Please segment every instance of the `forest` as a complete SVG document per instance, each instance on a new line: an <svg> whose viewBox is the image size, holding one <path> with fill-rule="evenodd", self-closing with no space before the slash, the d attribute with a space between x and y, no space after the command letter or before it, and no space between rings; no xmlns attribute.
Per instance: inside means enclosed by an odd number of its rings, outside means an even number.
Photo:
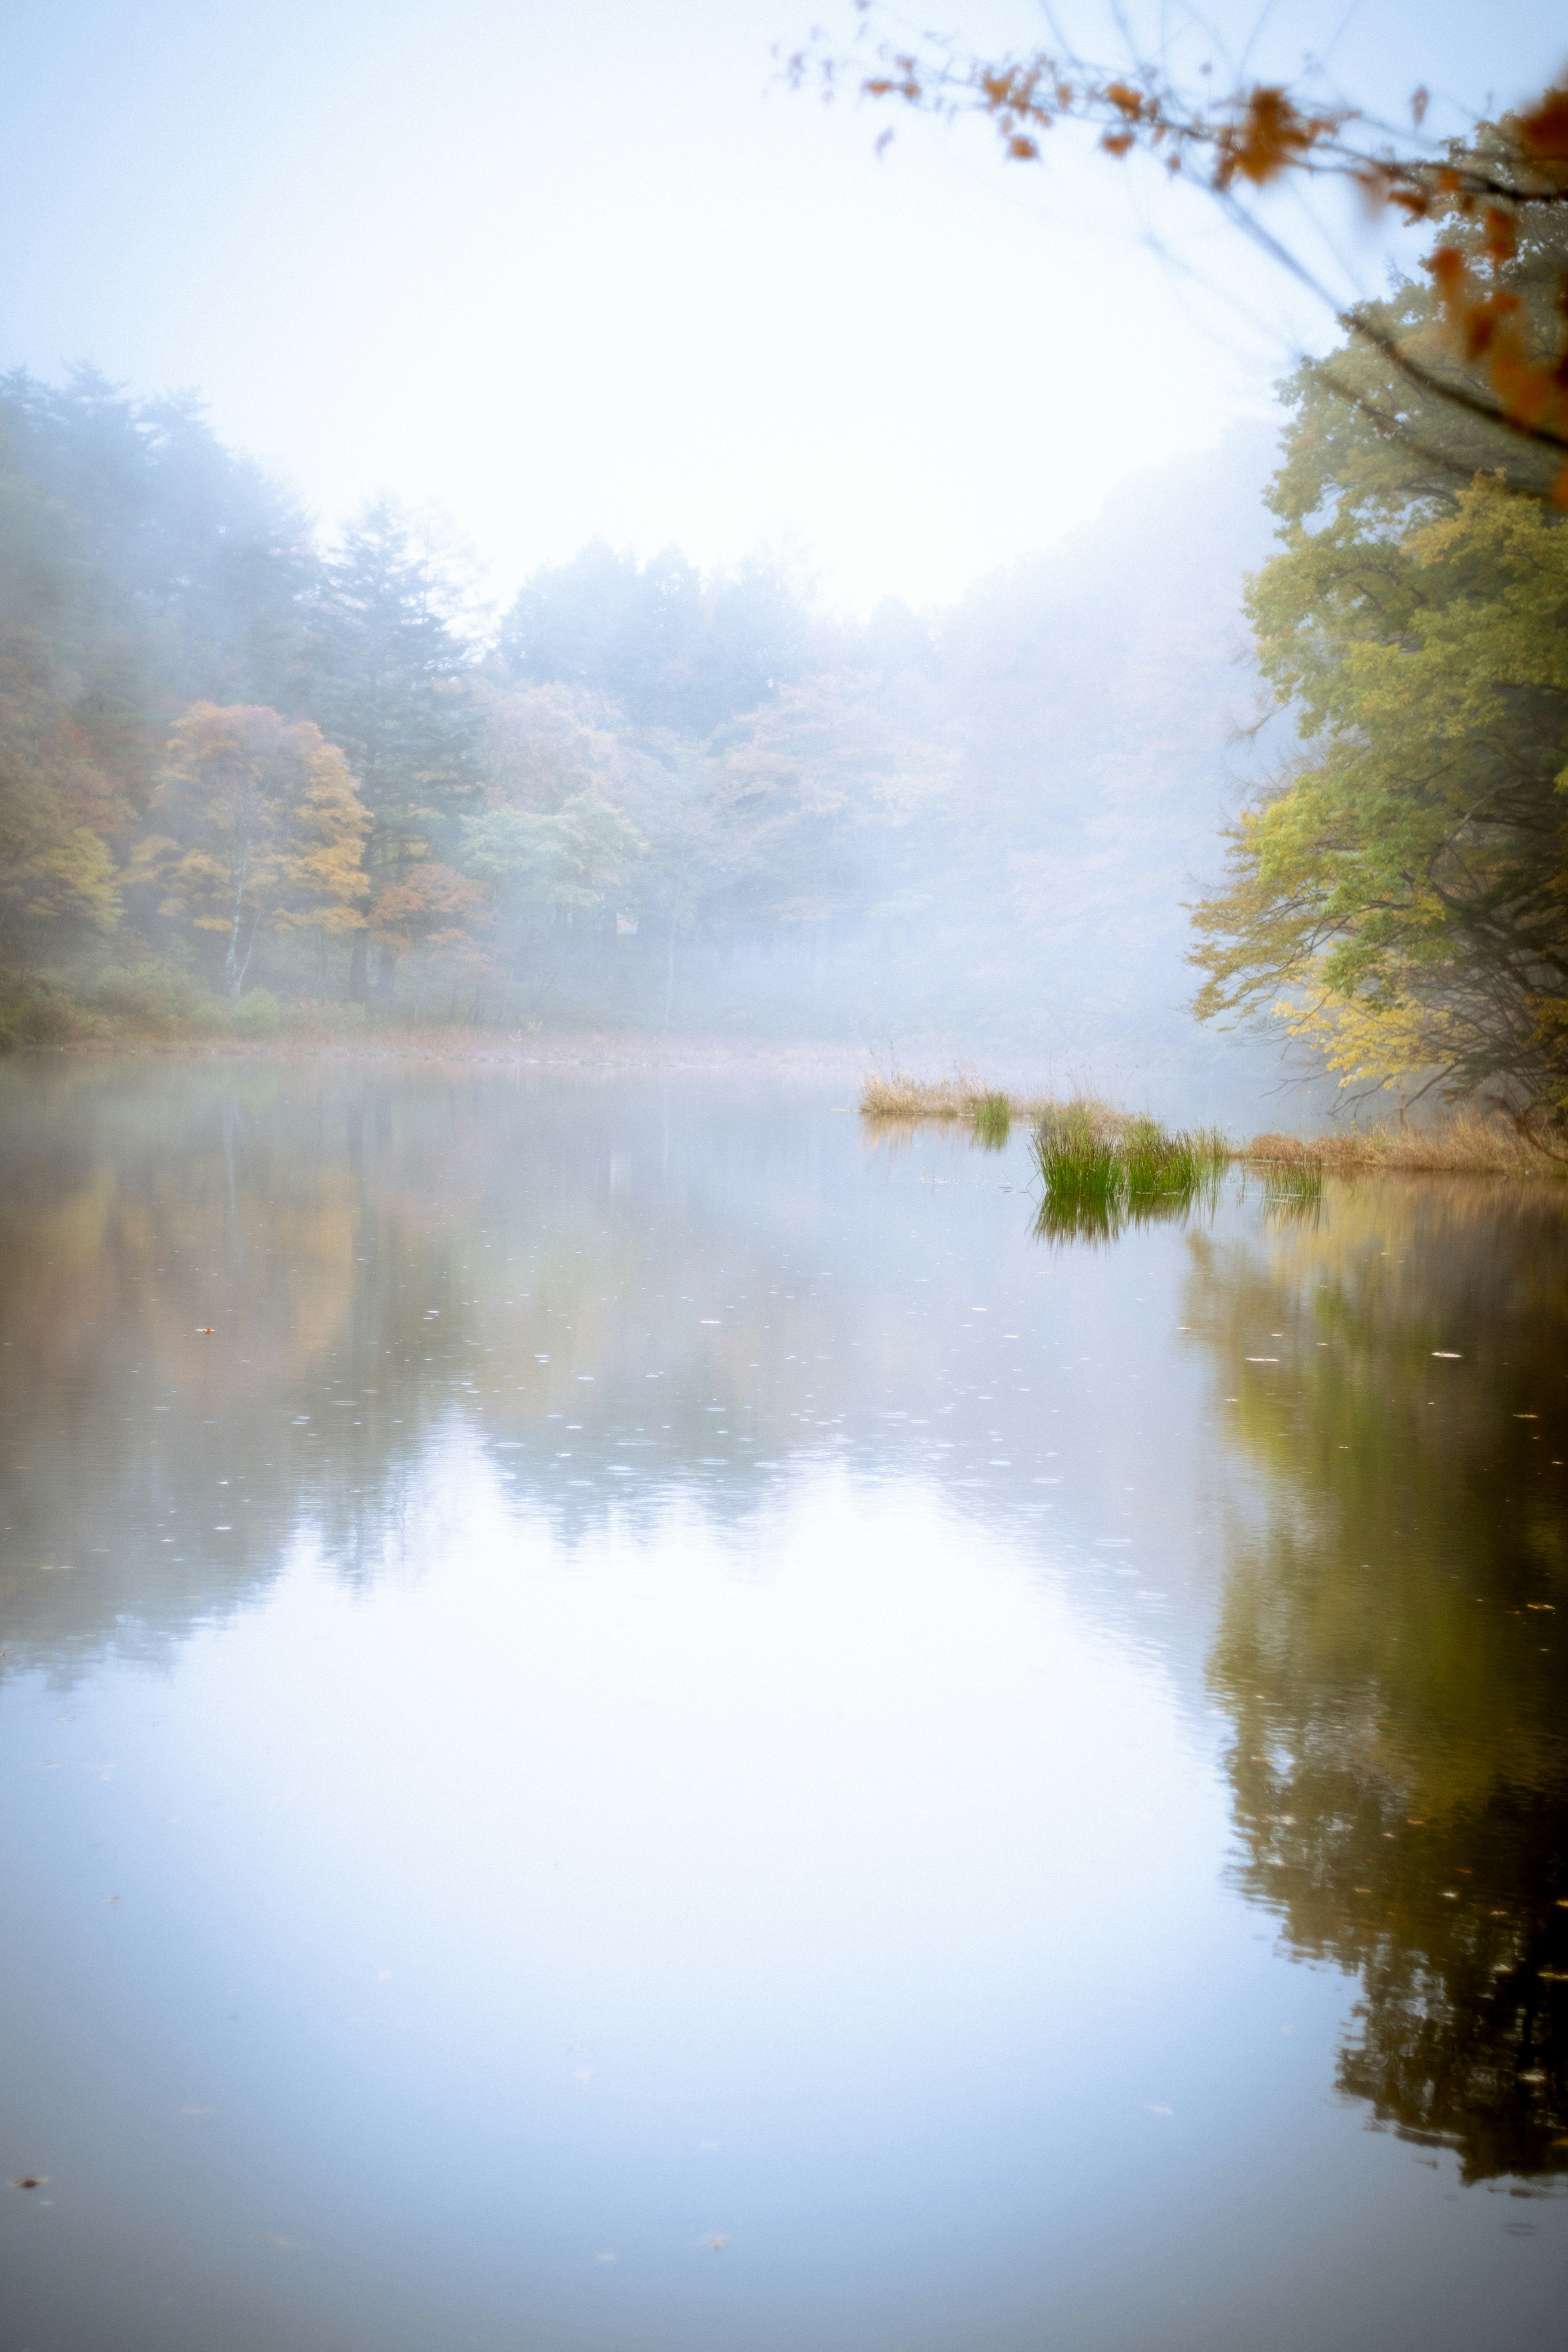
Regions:
<svg viewBox="0 0 1568 2352"><path fill-rule="evenodd" d="M0 1029L11 1040L423 1023L811 1038L1029 1055L1147 1092L1151 1071L1195 1113L1288 1056L1354 1089L1467 1094L1554 1122L1568 1103L1568 681L1562 509L1520 489L1517 449L1386 358L1376 335L1459 379L1430 276L1399 280L1361 336L1283 384L1283 430L1237 425L1212 452L1120 484L1095 520L933 613L889 600L863 621L833 614L790 567L768 556L705 576L674 547L643 562L600 542L530 575L508 604L477 605L470 569L384 495L328 541L286 490L214 437L195 401L144 400L82 368L57 386L19 373L0 382ZM1550 211L1510 248L1507 299L1551 343L1568 228ZM1225 1041L1235 1027L1272 1034L1265 1059Z"/></svg>
<svg viewBox="0 0 1568 2352"><path fill-rule="evenodd" d="M850 1036L1040 1034L1092 1051L1142 1026L1184 1032L1183 885L1222 815L1227 722L1249 695L1237 613L1243 570L1264 551L1265 431L1239 433L1215 456L1124 488L1095 529L981 585L953 612L920 616L890 601L863 622L837 618L775 562L705 578L674 549L642 564L601 544L532 576L500 614L474 614L465 577L388 498L375 501L328 548L286 492L218 442L194 404L143 401L83 370L57 388L18 374L0 386L5 545L0 585L0 945L15 1034L225 1026L260 1034L290 1019L653 1026Z"/></svg>

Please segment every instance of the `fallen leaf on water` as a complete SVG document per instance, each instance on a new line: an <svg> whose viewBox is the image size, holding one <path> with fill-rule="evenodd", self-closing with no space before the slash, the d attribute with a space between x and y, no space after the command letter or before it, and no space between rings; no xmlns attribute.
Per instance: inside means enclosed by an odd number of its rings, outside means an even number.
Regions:
<svg viewBox="0 0 1568 2352"><path fill-rule="evenodd" d="M214 1327L198 1327L194 1336L215 1336Z"/></svg>
<svg viewBox="0 0 1568 2352"><path fill-rule="evenodd" d="M48 2180L49 2176L19 2176L13 2179L11 2185L26 2189L30 2189L45 2184Z"/></svg>
<svg viewBox="0 0 1568 2352"><path fill-rule="evenodd" d="M709 2249L716 2254L727 2247L728 2243L727 2238L721 2234L709 2234L695 2242L699 2245Z"/></svg>

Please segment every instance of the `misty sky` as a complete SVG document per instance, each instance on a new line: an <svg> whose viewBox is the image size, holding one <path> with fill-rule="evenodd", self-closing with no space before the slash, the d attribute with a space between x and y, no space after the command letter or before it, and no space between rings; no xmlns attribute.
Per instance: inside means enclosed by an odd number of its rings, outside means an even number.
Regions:
<svg viewBox="0 0 1568 2352"><path fill-rule="evenodd" d="M886 592L933 602L1092 512L1107 482L1154 458L1209 445L1230 415L1260 412L1295 339L1331 331L1309 305L1252 259L1197 201L1169 205L1151 181L1063 146L1049 174L1002 168L987 141L907 123L883 163L871 153L880 118L770 89L773 44L797 44L814 20L850 24L848 0L7 0L0 29L0 359L49 375L85 357L139 392L199 387L217 431L292 480L327 527L378 486L441 507L489 564L497 595L597 533L645 557L674 541L703 564L729 562L763 542L789 551L833 600L863 606ZM1474 7L1297 4L1270 10L1249 62L1255 71L1293 72L1304 48L1327 56L1345 90L1395 110L1417 81L1479 107L1527 95L1568 63L1568 34L1536 0ZM1045 14L1028 0L953 0L941 21L997 47L1044 38ZM1382 254L1347 223L1348 281L1376 285ZM1071 19L1085 48L1112 43L1087 5ZM1257 8L1222 10L1239 55ZM1175 243L1175 262L1140 241L1145 220ZM1240 307L1203 291L1218 271Z"/></svg>

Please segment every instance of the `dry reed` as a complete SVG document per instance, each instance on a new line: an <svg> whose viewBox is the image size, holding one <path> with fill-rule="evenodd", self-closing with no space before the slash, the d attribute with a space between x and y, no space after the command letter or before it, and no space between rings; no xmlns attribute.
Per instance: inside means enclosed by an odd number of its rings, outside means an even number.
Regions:
<svg viewBox="0 0 1568 2352"><path fill-rule="evenodd" d="M1234 1155L1246 1161L1278 1166L1313 1166L1324 1171L1396 1171L1539 1176L1563 1175L1565 1165L1508 1125L1476 1112L1459 1112L1428 1127L1380 1125L1319 1137L1301 1138L1273 1133L1259 1135Z"/></svg>
<svg viewBox="0 0 1568 2352"><path fill-rule="evenodd" d="M862 1116L899 1120L953 1119L972 1115L988 1091L974 1073L956 1066L946 1078L918 1080L893 1066L885 1071L875 1063L862 1078L860 1103Z"/></svg>
<svg viewBox="0 0 1568 2352"><path fill-rule="evenodd" d="M1095 1134L1112 1140L1120 1138L1133 1122L1132 1117L1092 1097L1081 1095L1063 1099L1009 1095L988 1085L972 1070L957 1065L946 1078L917 1079L892 1066L887 1071L875 1062L862 1080L859 1110L865 1118L901 1124L970 1119L996 1133L1012 1120L1030 1121L1071 1111L1087 1122Z"/></svg>

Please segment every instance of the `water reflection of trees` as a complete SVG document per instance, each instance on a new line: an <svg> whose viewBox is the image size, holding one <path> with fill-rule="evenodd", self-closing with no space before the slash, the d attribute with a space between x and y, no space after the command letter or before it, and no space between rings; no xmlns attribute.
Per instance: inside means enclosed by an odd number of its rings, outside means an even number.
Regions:
<svg viewBox="0 0 1568 2352"><path fill-rule="evenodd" d="M1228 1244L1197 1234L1186 1319L1219 1356L1231 1432L1262 1486L1234 1507L1224 1611L1209 1675L1236 1727L1229 1759L1246 1893L1279 1914L1290 1946L1359 1976L1355 2026L1340 2056L1338 2085L1405 2137L1455 2148L1469 2180L1568 2169L1568 1558L1562 1498L1568 1429L1568 1215L1557 1199L1491 1186L1387 1181L1332 1192L1321 1219Z"/></svg>
<svg viewBox="0 0 1568 2352"><path fill-rule="evenodd" d="M719 1528L748 1525L770 1491L757 1465L847 1454L951 1480L966 1508L970 1473L994 1512L1009 1486L1038 1512L1041 1418L998 1331L978 1329L949 1193L925 1233L863 1182L847 1121L833 1129L834 1160L812 1115L781 1116L777 1085L604 1087L453 1066L14 1065L0 1077L0 1428L9 1454L0 1634L11 1667L88 1656L104 1642L147 1647L256 1593L302 1538L350 1578L420 1563L431 1461L448 1439L487 1451L498 1486L569 1541L615 1518L633 1532L665 1511L675 1490Z"/></svg>

